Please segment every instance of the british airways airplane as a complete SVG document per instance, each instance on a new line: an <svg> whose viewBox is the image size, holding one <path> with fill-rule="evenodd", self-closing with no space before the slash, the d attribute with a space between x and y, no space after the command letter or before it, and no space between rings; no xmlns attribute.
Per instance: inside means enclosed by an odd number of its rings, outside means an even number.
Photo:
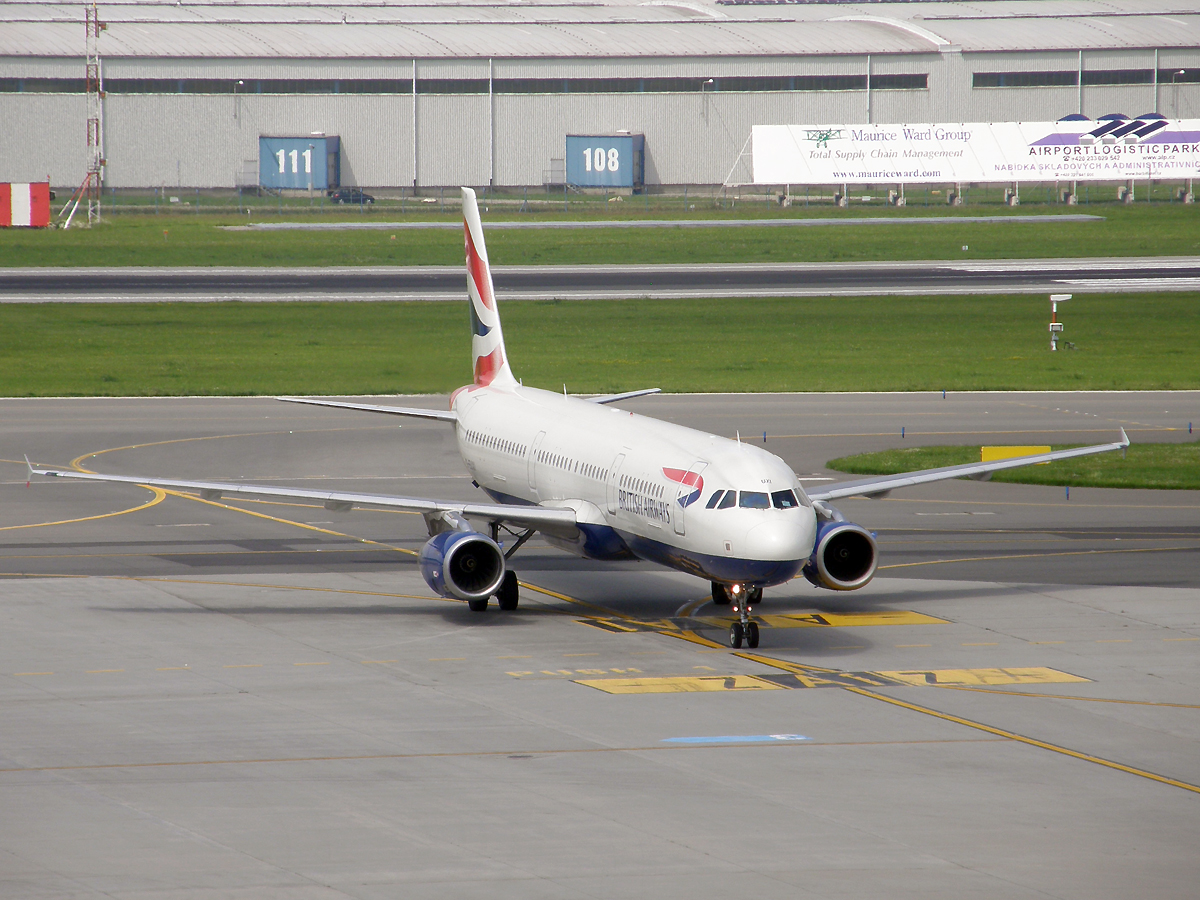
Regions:
<svg viewBox="0 0 1200 900"><path fill-rule="evenodd" d="M494 596L501 611L518 608L518 582L508 560L536 532L556 547L585 558L605 560L640 558L710 581L714 604L731 605L738 616L729 629L730 646L759 646L759 627L749 616L764 589L802 575L815 586L840 591L859 590L871 581L877 566L877 544L870 530L846 520L830 501L849 496L881 496L897 488L963 476L984 480L997 470L1125 448L1130 444L1123 430L1119 442L996 461L850 481L806 493L788 464L762 448L613 408L617 401L658 392L654 389L584 399L524 386L512 374L506 352L475 193L463 188L466 266L472 329L473 383L454 391L447 411L280 397L292 402L435 420L453 428L464 465L493 503L479 503L171 479L95 474L30 467L30 474L157 486L197 492L207 500L225 495L316 500L332 510L374 506L422 513L431 536L418 555L421 574L436 594L466 601L472 611L484 612ZM516 539L505 549L500 531Z"/></svg>

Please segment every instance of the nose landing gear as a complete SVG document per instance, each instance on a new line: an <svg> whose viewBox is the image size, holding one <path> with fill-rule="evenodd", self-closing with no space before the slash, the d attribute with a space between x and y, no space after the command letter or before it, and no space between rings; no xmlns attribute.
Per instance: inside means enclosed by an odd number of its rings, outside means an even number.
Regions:
<svg viewBox="0 0 1200 900"><path fill-rule="evenodd" d="M744 641L750 649L759 647L759 624L750 620L753 604L761 600L762 587L747 587L736 584L728 588L728 596L732 602L732 609L739 614L739 621L732 623L729 635L730 646L735 649L739 649Z"/></svg>

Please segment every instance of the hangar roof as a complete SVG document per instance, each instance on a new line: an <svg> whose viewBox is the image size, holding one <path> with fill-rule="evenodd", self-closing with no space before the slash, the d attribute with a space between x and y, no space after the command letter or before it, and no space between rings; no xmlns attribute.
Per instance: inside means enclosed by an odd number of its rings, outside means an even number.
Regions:
<svg viewBox="0 0 1200 900"><path fill-rule="evenodd" d="M99 15L108 27L99 40L102 56L113 58L503 58L725 57L934 52L958 48L965 52L1132 49L1200 46L1200 9L1194 0L1005 0L848 3L775 0L487 0L451 2L432 0L351 0L333 5L291 0L119 0L99 4ZM71 57L83 54L83 8L81 4L30 0L0 4L0 57Z"/></svg>

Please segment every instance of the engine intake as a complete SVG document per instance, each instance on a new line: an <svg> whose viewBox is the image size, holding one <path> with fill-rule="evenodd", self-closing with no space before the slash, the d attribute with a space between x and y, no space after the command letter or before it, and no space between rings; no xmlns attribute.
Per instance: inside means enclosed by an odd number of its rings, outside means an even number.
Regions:
<svg viewBox="0 0 1200 900"><path fill-rule="evenodd" d="M483 599L496 593L502 583L506 570L503 552L497 544L484 534L472 531L447 531L435 535L422 548L419 555L419 563L422 576L431 589L441 596L469 600Z"/></svg>
<svg viewBox="0 0 1200 900"><path fill-rule="evenodd" d="M814 585L834 590L845 591L860 589L870 582L875 574L877 563L877 545L871 533L856 523L843 522L826 522L819 526L813 554L803 567L803 574Z"/></svg>

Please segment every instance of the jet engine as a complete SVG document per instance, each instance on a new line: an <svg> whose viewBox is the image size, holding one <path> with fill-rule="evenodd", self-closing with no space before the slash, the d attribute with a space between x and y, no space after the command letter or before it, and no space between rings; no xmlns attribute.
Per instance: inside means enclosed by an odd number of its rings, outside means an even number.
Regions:
<svg viewBox="0 0 1200 900"><path fill-rule="evenodd" d="M504 578L506 569L504 556L500 547L486 535L473 531L444 531L433 536L422 548L419 555L419 564L422 576L431 589L441 596L471 601L484 600L498 591Z"/></svg>
<svg viewBox="0 0 1200 900"><path fill-rule="evenodd" d="M843 520L839 521L826 521L819 525L812 555L803 567L802 573L813 585L839 591L857 590L869 583L875 574L877 563L877 546L873 535L861 526Z"/></svg>

